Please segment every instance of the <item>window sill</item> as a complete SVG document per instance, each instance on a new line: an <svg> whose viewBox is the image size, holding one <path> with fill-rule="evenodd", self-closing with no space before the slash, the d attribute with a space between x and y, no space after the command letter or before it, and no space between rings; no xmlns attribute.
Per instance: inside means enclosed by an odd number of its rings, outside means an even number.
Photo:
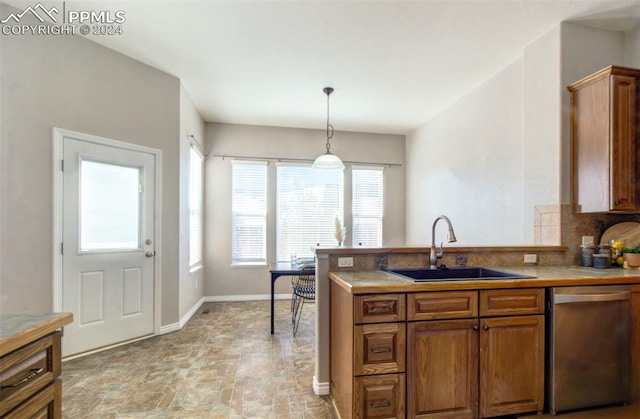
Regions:
<svg viewBox="0 0 640 419"><path fill-rule="evenodd" d="M232 268L261 268L269 266L264 262L245 262L243 263L233 263L229 266Z"/></svg>

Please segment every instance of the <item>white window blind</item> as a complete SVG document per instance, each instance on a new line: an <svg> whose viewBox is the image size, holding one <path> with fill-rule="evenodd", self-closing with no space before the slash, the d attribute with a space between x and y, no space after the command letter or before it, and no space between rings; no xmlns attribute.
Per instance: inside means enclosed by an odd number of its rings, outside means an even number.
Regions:
<svg viewBox="0 0 640 419"><path fill-rule="evenodd" d="M267 167L266 162L240 161L233 161L232 166L232 263L236 264L251 263L266 263L266 227L267 205Z"/></svg>
<svg viewBox="0 0 640 419"><path fill-rule="evenodd" d="M352 242L353 246L382 246L383 222L383 168L356 168L354 167L352 171Z"/></svg>
<svg viewBox="0 0 640 419"><path fill-rule="evenodd" d="M343 220L343 170L320 170L305 166L290 164L280 164L277 168L277 261L289 261L293 253L299 258L309 258L313 257L312 247L318 244L326 246L338 245L334 236L336 214Z"/></svg>
<svg viewBox="0 0 640 419"><path fill-rule="evenodd" d="M190 167L189 190L189 207L190 211L189 220L189 263L192 268L202 264L203 222L203 157L197 149L192 145L190 148Z"/></svg>

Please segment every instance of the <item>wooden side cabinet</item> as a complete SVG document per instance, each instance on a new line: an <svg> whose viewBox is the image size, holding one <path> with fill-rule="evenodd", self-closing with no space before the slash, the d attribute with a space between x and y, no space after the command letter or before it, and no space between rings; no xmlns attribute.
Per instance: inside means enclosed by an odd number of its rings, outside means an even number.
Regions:
<svg viewBox="0 0 640 419"><path fill-rule="evenodd" d="M405 418L406 322L406 295L402 293L362 295L353 295L331 281L331 315L330 342L331 360L330 371L331 385L330 389L335 406L341 417L357 419L368 418L382 419Z"/></svg>
<svg viewBox="0 0 640 419"><path fill-rule="evenodd" d="M57 419L62 417L61 398L62 387L59 377L61 373L61 332L57 331L20 348L0 358L0 417L7 418L53 418Z"/></svg>
<svg viewBox="0 0 640 419"><path fill-rule="evenodd" d="M609 66L568 86L571 96L571 107L572 191L574 212L581 213L608 212L640 212L640 194L638 177L640 160L638 143L640 131L638 120L640 70L615 66Z"/></svg>
<svg viewBox="0 0 640 419"><path fill-rule="evenodd" d="M57 419L62 418L61 347L62 328L73 321L73 313L44 313L40 314L10 314L0 316L0 418L33 419L38 418Z"/></svg>

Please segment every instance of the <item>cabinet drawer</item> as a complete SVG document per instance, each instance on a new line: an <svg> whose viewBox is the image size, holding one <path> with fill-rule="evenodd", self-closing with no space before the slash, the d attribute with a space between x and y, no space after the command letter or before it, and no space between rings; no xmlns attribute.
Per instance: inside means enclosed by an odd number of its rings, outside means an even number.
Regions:
<svg viewBox="0 0 640 419"><path fill-rule="evenodd" d="M357 295L354 297L355 301L354 310L354 323L358 324L363 323L380 323L400 321L405 320L405 294L377 294L375 295Z"/></svg>
<svg viewBox="0 0 640 419"><path fill-rule="evenodd" d="M2 418L9 419L58 419L62 418L62 408L61 404L62 396L62 382L56 379L52 384L46 387L31 398Z"/></svg>
<svg viewBox="0 0 640 419"><path fill-rule="evenodd" d="M405 418L405 374L393 374L391 375L367 376L355 378L354 401L354 418L373 418L380 419Z"/></svg>
<svg viewBox="0 0 640 419"><path fill-rule="evenodd" d="M384 374L401 372L405 372L405 359L406 323L389 323L387 324L372 324L358 325L354 327L354 375Z"/></svg>
<svg viewBox="0 0 640 419"><path fill-rule="evenodd" d="M543 314L545 311L545 306L544 289L511 289L507 290L484 290L480 291L480 317L510 315Z"/></svg>
<svg viewBox="0 0 640 419"><path fill-rule="evenodd" d="M6 355L0 359L0 417L52 382L61 372L61 361L60 346L61 332L56 332Z"/></svg>
<svg viewBox="0 0 640 419"><path fill-rule="evenodd" d="M451 292L428 292L408 294L408 305L407 314L408 320L423 320L446 319L470 318L478 316L478 296L477 291L453 291Z"/></svg>

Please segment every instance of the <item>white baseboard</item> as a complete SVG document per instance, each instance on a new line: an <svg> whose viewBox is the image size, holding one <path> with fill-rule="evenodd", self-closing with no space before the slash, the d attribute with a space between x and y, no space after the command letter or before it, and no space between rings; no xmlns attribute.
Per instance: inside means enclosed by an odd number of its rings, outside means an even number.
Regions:
<svg viewBox="0 0 640 419"><path fill-rule="evenodd" d="M211 296L203 297L204 302L225 302L256 301L271 300L271 294L259 294L257 295L233 295ZM274 297L275 300L286 300L291 299L291 293L287 294L275 294Z"/></svg>
<svg viewBox="0 0 640 419"><path fill-rule="evenodd" d="M178 322L170 324L166 325L162 325L159 330L158 335L161 335L177 331L181 329L182 327L179 322Z"/></svg>
<svg viewBox="0 0 640 419"><path fill-rule="evenodd" d="M329 395L330 393L330 383L326 382L321 383L317 381L317 379L315 375L313 377L313 382L312 384L314 393L319 396L324 395Z"/></svg>
<svg viewBox="0 0 640 419"><path fill-rule="evenodd" d="M257 301L270 300L271 298L270 294L260 294L256 295L236 295L214 296L207 296L203 297L181 318L179 322L161 326L158 335L162 335L176 331L181 330L205 302L230 302ZM287 300L291 298L291 294L274 294L274 300Z"/></svg>

